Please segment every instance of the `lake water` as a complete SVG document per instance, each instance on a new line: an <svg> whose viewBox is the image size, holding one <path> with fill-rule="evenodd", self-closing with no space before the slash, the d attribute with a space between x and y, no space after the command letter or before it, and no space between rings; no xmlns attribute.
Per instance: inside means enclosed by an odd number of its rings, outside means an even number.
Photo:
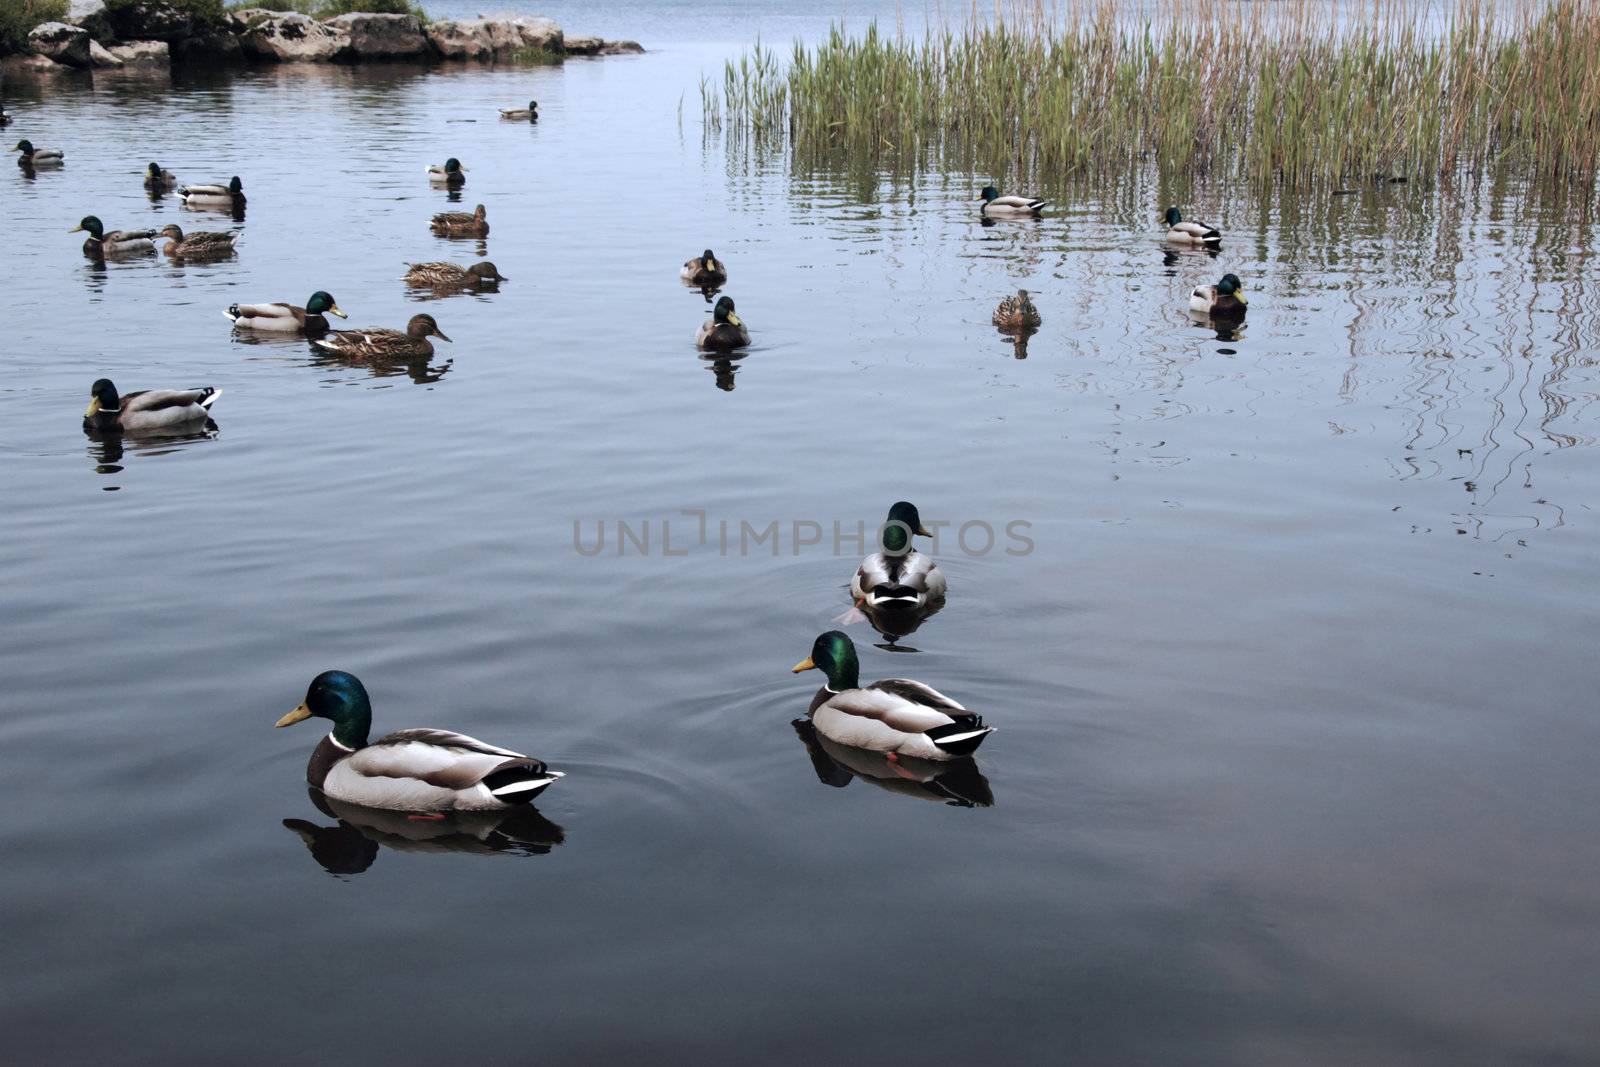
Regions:
<svg viewBox="0 0 1600 1067"><path fill-rule="evenodd" d="M762 32L771 44L823 29L835 9L601 7L547 9L572 30L640 38L651 54L523 70L331 69L5 90L14 136L67 149L62 172L0 178L8 276L0 412L0 756L5 1048L12 1062L573 1062L638 1057L667 1062L961 1061L1108 1064L1578 1064L1600 1056L1600 863L1595 574L1600 561L1600 336L1593 209L1549 201L1506 179L1447 194L1421 181L1311 199L1129 180L1060 199L1040 221L981 226L971 201L987 175L808 174L702 141L697 82ZM800 726L817 679L788 672L847 605L858 530L905 497L939 522L949 604L895 646L854 622L865 677L914 676L983 712L998 731L955 778L915 782L826 749ZM376 729L445 726L540 756L568 774L518 826L383 823L317 807L302 780L318 729L272 730L321 669L354 670L373 693ZM145 197L139 172L153 158L191 182L242 176L250 201L236 260L178 267L156 257L95 267L67 231L90 212L114 228L235 226ZM303 300L320 287L363 325L397 326L426 309L452 338L429 366L345 366L296 341L248 343L219 314L233 301ZM497 294L415 303L398 280L407 261L477 258L478 246L429 236L428 216L450 206L422 169L454 154L471 168L461 207L489 206L488 256L510 279ZM127 389L208 384L223 388L213 436L176 442L88 440L78 418L99 376ZM709 305L677 281L678 264L711 245L756 343L734 363L703 360L690 341ZM1252 297L1247 330L1230 341L1187 320L1186 293L1229 269ZM1157 216L1176 198L1228 235L1221 258L1164 252ZM988 325L995 301L1022 285L1034 293L1045 325L1021 353ZM544 119L531 127L494 118L532 95Z"/></svg>

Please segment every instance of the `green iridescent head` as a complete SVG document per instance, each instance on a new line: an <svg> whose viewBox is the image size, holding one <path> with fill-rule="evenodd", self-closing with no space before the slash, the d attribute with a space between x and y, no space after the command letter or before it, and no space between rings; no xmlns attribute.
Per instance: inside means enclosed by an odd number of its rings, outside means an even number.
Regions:
<svg viewBox="0 0 1600 1067"><path fill-rule="evenodd" d="M794 673L815 669L821 670L827 677L826 687L834 692L857 688L859 684L859 667L853 642L847 635L839 631L830 631L817 636L810 656L791 668Z"/></svg>
<svg viewBox="0 0 1600 1067"><path fill-rule="evenodd" d="M336 670L322 672L311 681L303 702L276 722L276 727L285 727L312 717L328 719L334 723L332 734L336 742L348 749L357 749L366 745L371 721L371 709L369 697L363 685L352 673Z"/></svg>
<svg viewBox="0 0 1600 1067"><path fill-rule="evenodd" d="M903 555L910 551L912 536L932 536L923 526L916 506L908 501L899 501L892 505L879 535L884 552L893 555Z"/></svg>

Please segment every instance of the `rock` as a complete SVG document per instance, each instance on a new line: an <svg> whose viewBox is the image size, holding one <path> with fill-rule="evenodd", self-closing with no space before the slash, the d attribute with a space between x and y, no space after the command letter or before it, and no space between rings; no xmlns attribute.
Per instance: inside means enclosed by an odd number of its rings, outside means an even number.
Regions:
<svg viewBox="0 0 1600 1067"><path fill-rule="evenodd" d="M196 62L211 63L237 63L243 61L243 49L239 39L235 34L222 31L205 31L173 43L171 47L171 61L182 64Z"/></svg>
<svg viewBox="0 0 1600 1067"><path fill-rule="evenodd" d="M620 55L645 54L645 49L637 42L628 40L606 41L600 49L599 55Z"/></svg>
<svg viewBox="0 0 1600 1067"><path fill-rule="evenodd" d="M96 69L117 68L124 66L123 61L111 53L97 41L91 39L90 48L90 62Z"/></svg>
<svg viewBox="0 0 1600 1067"><path fill-rule="evenodd" d="M431 23L427 29L427 36L441 55L447 58L508 58L514 53L525 50L545 53L552 57L564 55L564 37L559 26L548 18L505 15L471 20L447 20Z"/></svg>
<svg viewBox="0 0 1600 1067"><path fill-rule="evenodd" d="M106 51L125 67L156 68L170 68L170 45L165 41L147 40L129 42L112 46Z"/></svg>
<svg viewBox="0 0 1600 1067"><path fill-rule="evenodd" d="M256 25L276 17L279 13L260 8L246 8L229 12L224 17L225 28L236 35L243 35Z"/></svg>
<svg viewBox="0 0 1600 1067"><path fill-rule="evenodd" d="M348 34L340 26L319 22L303 14L287 14L268 19L253 26L240 38L244 52L253 57L284 62L329 62L348 54L350 42Z"/></svg>
<svg viewBox="0 0 1600 1067"><path fill-rule="evenodd" d="M12 55L0 60L0 72L9 77L22 77L45 74L49 75L74 73L75 69L40 55Z"/></svg>
<svg viewBox="0 0 1600 1067"><path fill-rule="evenodd" d="M101 0L71 0L64 21L82 28L89 32L92 38L102 44L109 44L115 37L105 3Z"/></svg>
<svg viewBox="0 0 1600 1067"><path fill-rule="evenodd" d="M413 15L349 13L328 20L328 24L341 28L348 38L349 48L356 59L403 59L420 58L430 54L429 39L424 33L419 19Z"/></svg>
<svg viewBox="0 0 1600 1067"><path fill-rule="evenodd" d="M575 35L564 37L564 50L567 55L574 55L593 56L599 54L604 44L603 40L599 36Z"/></svg>
<svg viewBox="0 0 1600 1067"><path fill-rule="evenodd" d="M31 51L58 63L79 68L89 67L91 37L87 30L80 27L59 22L46 22L34 28L28 35L28 41Z"/></svg>
<svg viewBox="0 0 1600 1067"><path fill-rule="evenodd" d="M183 39L194 31L194 18L189 12L163 0L136 0L110 9L109 14L111 26L117 38L126 41L159 40L169 42Z"/></svg>

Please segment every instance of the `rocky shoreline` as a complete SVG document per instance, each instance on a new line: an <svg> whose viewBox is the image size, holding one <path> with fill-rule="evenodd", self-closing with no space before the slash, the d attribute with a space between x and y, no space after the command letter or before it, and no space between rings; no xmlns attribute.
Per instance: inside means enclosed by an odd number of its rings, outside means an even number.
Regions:
<svg viewBox="0 0 1600 1067"><path fill-rule="evenodd" d="M643 53L644 49L633 41L607 41L591 36L569 36L549 18L508 14L464 20L423 21L412 14L344 14L320 21L307 15L251 8L225 14L220 24L203 24L188 11L162 0L139 0L110 7L101 0L72 0L65 21L43 23L28 36L29 54L6 56L0 66L6 76L72 73L99 70L165 70L176 64L278 63L508 61L560 62L569 57Z"/></svg>

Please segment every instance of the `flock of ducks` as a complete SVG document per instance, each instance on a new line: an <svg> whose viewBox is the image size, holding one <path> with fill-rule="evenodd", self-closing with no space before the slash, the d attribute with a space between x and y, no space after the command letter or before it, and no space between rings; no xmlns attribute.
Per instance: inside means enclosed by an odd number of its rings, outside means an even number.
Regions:
<svg viewBox="0 0 1600 1067"><path fill-rule="evenodd" d="M360 807L442 818L448 812L496 812L527 805L563 775L538 759L443 729L407 729L371 739L372 702L362 682L351 673L332 669L313 677L300 704L275 723L280 728L317 717L332 724L310 755L307 782L328 798ZM880 759L905 777L917 777L897 767L902 759L938 763L968 759L994 729L959 703L921 682L896 677L861 685L856 647L842 630L820 634L794 672L819 671L824 678L808 709L809 732L856 755L843 760ZM848 584L854 609L867 613L880 632L905 631L943 605L948 584L932 558L915 549L914 538L930 536L913 503L894 503L880 532L880 547L861 562ZM303 306L282 302L231 305L224 314L236 329L295 335L352 360L431 356L433 339L450 341L430 314L415 314L404 329L334 330L327 317L347 318L331 294L317 290ZM94 382L84 427L108 433L180 433L208 420L220 389L147 390L121 394L108 378ZM238 233L186 232L174 224L157 230L109 231L96 216L85 216L73 232L85 232L84 253L97 259L154 252L156 238L166 238L164 253L176 259L216 259L235 254ZM152 161L143 178L153 198L175 190L186 206L243 215L245 192L238 176L223 184L178 186L175 176ZM506 280L490 262L465 267L443 262L408 265L405 281L410 285L461 290L491 288ZM695 338L701 350L727 352L750 345L750 335L730 296L720 296ZM1245 303L1237 277L1228 273L1218 284L1195 289L1190 308L1210 315L1243 314ZM1043 319L1025 289L1001 301L992 318L996 327L1021 335L1038 328ZM710 296L728 280L727 266L708 248L682 266L679 278ZM1033 197L1006 196L990 185L979 195L986 218L1027 218L1040 214L1047 202ZM436 235L483 238L490 232L485 208L433 215L429 226ZM1176 208L1167 210L1168 242L1215 249L1222 239L1217 229L1183 219ZM28 169L62 166L64 153L19 141L19 164ZM459 190L468 169L452 158L426 169L429 182ZM500 111L505 119L537 120L537 103Z"/></svg>

